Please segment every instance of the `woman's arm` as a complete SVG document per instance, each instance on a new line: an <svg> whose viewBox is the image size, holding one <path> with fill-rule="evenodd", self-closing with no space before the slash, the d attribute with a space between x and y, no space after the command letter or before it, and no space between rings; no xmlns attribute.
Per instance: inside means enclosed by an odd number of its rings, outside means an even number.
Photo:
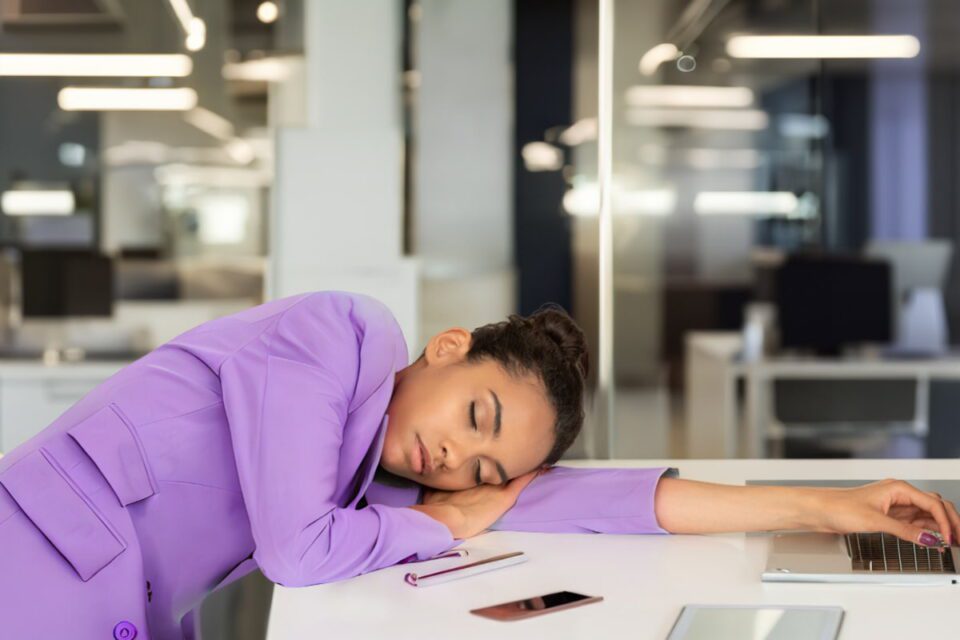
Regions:
<svg viewBox="0 0 960 640"><path fill-rule="evenodd" d="M854 488L823 488L768 486L738 486L715 484L665 477L658 485L655 496L656 518L666 530L675 533L708 533L785 530L798 529L827 532L881 531L929 546L935 546L939 542L924 529L938 531L948 541L960 528L960 518L953 504L945 501L937 494L923 492L903 481L885 480Z"/></svg>
<svg viewBox="0 0 960 640"><path fill-rule="evenodd" d="M827 532L881 531L923 544L937 544L934 538L921 538L927 530L939 532L947 539L960 531L960 518L954 505L931 493L925 493L903 481L886 480L850 489L798 487L725 485L677 479L668 469L600 469L555 467L538 476L519 495L514 506L491 525L490 529L547 532L648 533L714 533L802 529ZM426 491L424 512L434 503L450 508L462 505L476 508L479 498L501 489L494 487L452 493ZM448 522L453 523L457 511L451 511ZM504 508L504 500L497 500L497 510Z"/></svg>

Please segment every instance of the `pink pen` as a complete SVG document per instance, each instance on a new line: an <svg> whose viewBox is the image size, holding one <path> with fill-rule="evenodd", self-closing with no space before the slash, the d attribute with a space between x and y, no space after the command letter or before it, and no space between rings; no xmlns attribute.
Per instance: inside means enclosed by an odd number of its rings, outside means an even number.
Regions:
<svg viewBox="0 0 960 640"><path fill-rule="evenodd" d="M491 557L470 563L422 575L412 572L405 574L404 579L406 583L412 586L428 586L442 583L525 562L528 558L522 551L518 551Z"/></svg>

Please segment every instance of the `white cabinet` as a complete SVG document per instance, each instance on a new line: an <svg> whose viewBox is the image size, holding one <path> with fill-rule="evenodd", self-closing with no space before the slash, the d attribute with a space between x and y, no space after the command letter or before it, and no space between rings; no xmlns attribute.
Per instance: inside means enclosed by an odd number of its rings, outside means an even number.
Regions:
<svg viewBox="0 0 960 640"><path fill-rule="evenodd" d="M74 363L51 366L39 362L9 361L0 363L0 452L8 452L40 431L93 389L128 363L119 362Z"/></svg>

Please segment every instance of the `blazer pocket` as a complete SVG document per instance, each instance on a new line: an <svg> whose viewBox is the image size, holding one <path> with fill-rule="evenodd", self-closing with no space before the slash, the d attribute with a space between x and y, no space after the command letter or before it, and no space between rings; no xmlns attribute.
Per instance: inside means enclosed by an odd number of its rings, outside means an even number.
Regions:
<svg viewBox="0 0 960 640"><path fill-rule="evenodd" d="M57 550L71 565L83 581L87 581L124 551L126 544L120 536L100 514L97 508L51 456L42 448L28 454L0 475L0 482L25 514Z"/></svg>
<svg viewBox="0 0 960 640"><path fill-rule="evenodd" d="M156 484L144 448L133 427L115 404L111 403L69 429L67 433L73 438L93 461L114 492L121 504L126 506L156 494Z"/></svg>

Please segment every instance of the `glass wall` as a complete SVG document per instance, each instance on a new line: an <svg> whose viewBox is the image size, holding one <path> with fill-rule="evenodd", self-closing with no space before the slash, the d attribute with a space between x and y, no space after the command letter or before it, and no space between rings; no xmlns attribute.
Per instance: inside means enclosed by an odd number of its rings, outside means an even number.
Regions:
<svg viewBox="0 0 960 640"><path fill-rule="evenodd" d="M958 448L942 439L942 428L956 410L945 398L951 381L926 378L923 366L897 369L889 362L906 357L949 363L949 326L957 320L955 264L951 254L956 215L944 171L955 166L951 101L956 65L945 53L956 39L947 2L842 2L616 0L610 3L612 39L602 41L604 2L581 2L578 15L576 117L562 135L575 154L562 206L573 222L577 317L589 327L599 347L604 330L612 334L613 358L598 364L612 379L612 418L595 411L595 454L626 458L761 456L940 455ZM592 286L604 265L600 193L607 186L611 205L611 320L605 325ZM610 182L605 185L595 160L605 130L595 97L606 79L610 82ZM607 46L611 56L609 78L597 77Z"/></svg>

